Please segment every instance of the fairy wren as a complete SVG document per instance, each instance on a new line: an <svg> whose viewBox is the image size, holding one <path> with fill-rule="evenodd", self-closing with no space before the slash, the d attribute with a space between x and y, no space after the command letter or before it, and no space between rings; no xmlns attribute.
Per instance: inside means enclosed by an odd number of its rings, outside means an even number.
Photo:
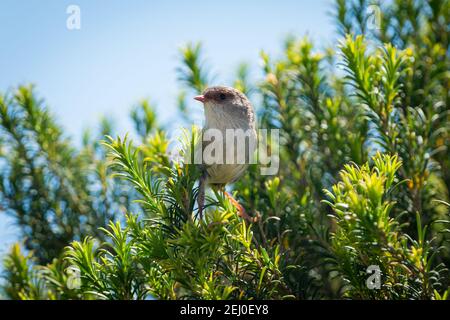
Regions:
<svg viewBox="0 0 450 320"><path fill-rule="evenodd" d="M240 215L245 218L249 218L243 209L231 195L224 190L225 185L236 181L244 174L256 149L256 142L257 138L255 113L251 104L247 97L241 92L231 87L219 86L207 88L202 94L193 98L203 103L204 107L205 121L205 125L203 129L202 151L206 150L209 141L205 141L205 135L210 131L221 134L222 152L222 157L216 157L214 162L210 163L203 161L203 176L200 182L200 188L198 201L199 207L199 215L202 216L204 200L204 192L205 184L217 189L222 189L225 194L238 209ZM244 140L239 139L239 135L244 135ZM232 137L231 142L229 137Z"/></svg>

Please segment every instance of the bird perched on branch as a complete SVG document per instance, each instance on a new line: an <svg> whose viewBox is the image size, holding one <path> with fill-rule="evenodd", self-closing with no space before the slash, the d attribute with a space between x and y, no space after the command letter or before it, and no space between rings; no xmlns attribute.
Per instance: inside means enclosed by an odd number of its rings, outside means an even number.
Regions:
<svg viewBox="0 0 450 320"><path fill-rule="evenodd" d="M249 164L255 150L257 137L255 113L249 100L243 93L231 87L217 86L207 88L202 95L197 96L193 99L204 103L205 125L202 132L201 148L197 148L202 152L202 175L200 179L198 201L199 215L202 219L205 197L205 189L207 185L217 190L221 190L224 194L238 210L239 215L250 222L254 221L245 211L243 207L225 190L225 186L236 181L243 175ZM211 154L206 151L214 150ZM215 148L210 145L215 144Z"/></svg>

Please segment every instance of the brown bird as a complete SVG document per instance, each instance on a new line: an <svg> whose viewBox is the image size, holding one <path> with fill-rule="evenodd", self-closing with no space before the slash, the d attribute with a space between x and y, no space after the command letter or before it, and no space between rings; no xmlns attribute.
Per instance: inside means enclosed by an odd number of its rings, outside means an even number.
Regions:
<svg viewBox="0 0 450 320"><path fill-rule="evenodd" d="M202 169L203 173L200 179L198 201L199 215L202 219L205 197L205 189L206 185L210 186L214 189L218 190L222 190L224 194L238 210L240 216L251 222L253 220L247 214L242 206L225 190L225 186L238 180L245 172L248 166L250 160L256 148L256 142L257 138L255 113L251 104L247 97L241 92L231 87L219 86L214 86L206 89L203 94L193 98L204 104L205 124L202 133L203 138L201 142L202 144L200 149L203 153ZM222 156L216 155L220 161L215 161L208 163L205 159L205 152L212 141L206 141L205 136L211 131L222 135L221 146L223 151ZM228 132L234 132L236 138L239 134L244 134L244 147L242 144L242 139L237 138L237 145L234 137L231 142L227 138Z"/></svg>

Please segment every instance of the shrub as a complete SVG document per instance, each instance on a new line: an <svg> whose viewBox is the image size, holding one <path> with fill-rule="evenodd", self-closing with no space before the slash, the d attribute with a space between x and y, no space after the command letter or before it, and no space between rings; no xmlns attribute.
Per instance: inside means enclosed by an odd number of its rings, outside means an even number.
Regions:
<svg viewBox="0 0 450 320"><path fill-rule="evenodd" d="M367 28L369 1L336 1L335 5L335 17L342 39L336 53L333 47L317 51L310 39L290 37L285 41L283 54L278 60L261 51L263 78L252 82L247 64L240 65L233 85L247 94L256 106L260 128L280 129L280 170L276 176L261 176L258 166L251 166L243 177L232 186L237 199L257 221L249 224L238 217L236 210L220 192L207 193L205 219L199 219L197 205L199 169L182 160L198 138L196 128L186 131L178 156L170 146L167 125L159 124L152 106L144 101L131 111L137 138L110 138L112 127L104 121L101 139L86 135L81 149L74 148L31 87L19 87L18 91L0 95L1 154L2 162L0 190L2 205L17 221L25 238L25 255L16 244L5 260L5 295L13 299L184 299L311 299L318 298L387 299L447 299L449 292L449 172L449 65L448 0L420 1L396 1L380 4L382 14L378 29ZM183 86L177 102L183 121L189 123L188 98L211 84L211 73L204 62L202 45L193 43L180 49L179 79ZM377 278L376 271L380 271L379 288L374 289L370 281Z"/></svg>

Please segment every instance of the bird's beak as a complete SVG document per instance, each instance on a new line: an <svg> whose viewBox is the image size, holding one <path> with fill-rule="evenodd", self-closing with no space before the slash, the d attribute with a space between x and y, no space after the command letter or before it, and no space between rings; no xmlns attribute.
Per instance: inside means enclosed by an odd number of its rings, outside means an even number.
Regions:
<svg viewBox="0 0 450 320"><path fill-rule="evenodd" d="M199 96L195 96L194 99L203 103L204 103L205 99L204 95L197 95Z"/></svg>

